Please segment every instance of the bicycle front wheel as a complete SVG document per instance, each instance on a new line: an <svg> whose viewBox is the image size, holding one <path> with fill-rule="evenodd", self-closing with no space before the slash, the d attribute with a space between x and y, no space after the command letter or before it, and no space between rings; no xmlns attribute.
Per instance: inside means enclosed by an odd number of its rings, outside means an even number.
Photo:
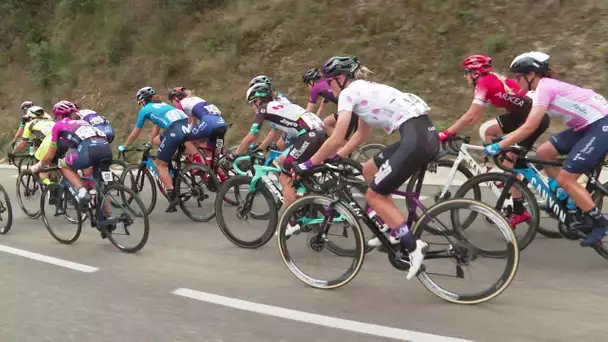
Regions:
<svg viewBox="0 0 608 342"><path fill-rule="evenodd" d="M418 274L418 278L425 288L440 298L452 303L469 305L478 304L489 301L502 293L507 289L515 277L519 263L519 251L517 239L508 223L501 214L489 206L477 201L468 199L454 199L443 202L432 207L417 221L413 228L413 234L429 243L429 249L425 256L425 262L421 270ZM477 217L482 217L481 222L489 223L494 235L486 241L495 244L501 244L503 251L503 258L497 258L489 257L478 248L462 237L464 233L459 226L449 228L453 211L470 211L475 212ZM442 232L442 236L433 235L421 236L429 227ZM473 281L484 281L481 285L472 284ZM449 234L454 230L460 230L458 234ZM474 277L473 270L479 271ZM496 266L501 262L503 266Z"/></svg>
<svg viewBox="0 0 608 342"><path fill-rule="evenodd" d="M28 218L36 219L41 215L40 206L40 199L36 196L41 196L43 191L43 186L36 179L36 178L32 172L28 170L24 170L17 176L16 189L18 202L21 208Z"/></svg>
<svg viewBox="0 0 608 342"><path fill-rule="evenodd" d="M174 189L179 189L179 205L184 214L192 220L196 222L206 222L214 218L215 214L215 197L220 188L219 182L215 174L209 167L199 164L190 164L182 169L181 174L177 179Z"/></svg>
<svg viewBox="0 0 608 342"><path fill-rule="evenodd" d="M120 250L127 253L135 253L142 249L148 240L150 227L149 224L149 218L143 203L135 191L119 183L115 183L106 187L105 186L103 199L101 205L104 216L102 221L105 221L101 230L106 232L108 238L112 244ZM123 200L129 199L128 203Z"/></svg>
<svg viewBox="0 0 608 342"><path fill-rule="evenodd" d="M293 275L311 287L322 289L334 289L345 285L352 281L361 269L365 255L365 243L363 231L355 215L347 205L332 198L320 195L308 195L298 199L286 209L279 222L277 238L280 254L285 264ZM329 240L334 238L343 239L344 236L350 236L351 247L345 248L353 252L347 257L338 255L326 248ZM293 226L287 226L296 218L300 229L294 230ZM318 216L310 217L310 212L319 212ZM302 244L302 238L306 239L308 243ZM302 260L305 256L309 256L308 260ZM344 240L339 244L344 246ZM318 209L311 211L311 207ZM299 244L293 241L300 240ZM347 230L348 234L344 234Z"/></svg>
<svg viewBox="0 0 608 342"><path fill-rule="evenodd" d="M45 226L54 239L63 244L72 244L79 238L82 229L83 217L81 209L76 199L68 189L61 187L54 183L46 187L42 194L40 206L42 219Z"/></svg>
<svg viewBox="0 0 608 342"><path fill-rule="evenodd" d="M0 234L6 234L10 230L12 226L13 218L12 206L8 195L4 187L0 184Z"/></svg>
<svg viewBox="0 0 608 342"><path fill-rule="evenodd" d="M153 176L147 168L143 167L143 168L138 164L132 164L125 167L120 179L120 183L134 191L142 201L144 203L146 210L146 214L150 215L154 209L157 199L156 183ZM122 200L130 203L132 199L124 198ZM129 193L123 192L123 196Z"/></svg>

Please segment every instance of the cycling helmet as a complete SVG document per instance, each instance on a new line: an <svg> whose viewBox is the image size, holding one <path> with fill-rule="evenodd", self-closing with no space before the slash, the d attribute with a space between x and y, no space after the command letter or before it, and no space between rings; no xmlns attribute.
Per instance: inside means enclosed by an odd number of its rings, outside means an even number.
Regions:
<svg viewBox="0 0 608 342"><path fill-rule="evenodd" d="M186 88L184 87L175 87L170 89L169 90L168 95L168 99L171 100L177 98L178 101L186 97L187 97Z"/></svg>
<svg viewBox="0 0 608 342"><path fill-rule="evenodd" d="M73 103L69 101L60 101L54 105L53 108L53 113L55 117L66 117L70 116L73 112L77 112L78 111L78 107Z"/></svg>
<svg viewBox="0 0 608 342"><path fill-rule="evenodd" d="M474 54L469 56L465 58L461 66L467 71L474 77L478 77L482 74L488 73L493 70L491 58L487 56L478 54Z"/></svg>
<svg viewBox="0 0 608 342"><path fill-rule="evenodd" d="M303 82L307 84L311 84L314 81L321 79L321 74L318 68L312 68L308 70L303 74Z"/></svg>
<svg viewBox="0 0 608 342"><path fill-rule="evenodd" d="M39 118L43 116L44 114L44 109L38 106L32 106L28 108L26 113L25 116L30 119Z"/></svg>
<svg viewBox="0 0 608 342"><path fill-rule="evenodd" d="M328 59L324 64L322 70L322 74L325 78L329 78L341 75L349 75L354 73L360 66L360 64L356 56L335 56Z"/></svg>
<svg viewBox="0 0 608 342"><path fill-rule="evenodd" d="M144 87L138 90L136 94L136 99L138 103L142 102L143 101L149 101L155 94L156 96L156 91L151 87L147 86L149 87Z"/></svg>
<svg viewBox="0 0 608 342"><path fill-rule="evenodd" d="M252 86L247 90L246 97L247 102L250 103L259 98L273 100L272 90L271 86L266 83L257 83Z"/></svg>
<svg viewBox="0 0 608 342"><path fill-rule="evenodd" d="M263 83L270 85L272 85L272 83L271 79L267 76L263 75L259 75L259 76L254 77L249 83L248 87L250 88L254 85L256 84Z"/></svg>
<svg viewBox="0 0 608 342"><path fill-rule="evenodd" d="M510 70L515 73L522 74L526 74L530 72L536 72L541 73L549 71L549 65L548 60L550 56L544 53L540 52L527 52L517 56L511 63Z"/></svg>
<svg viewBox="0 0 608 342"><path fill-rule="evenodd" d="M22 114L25 114L27 109L28 109L33 106L33 103L30 101L24 101L21 105L20 109L21 109Z"/></svg>

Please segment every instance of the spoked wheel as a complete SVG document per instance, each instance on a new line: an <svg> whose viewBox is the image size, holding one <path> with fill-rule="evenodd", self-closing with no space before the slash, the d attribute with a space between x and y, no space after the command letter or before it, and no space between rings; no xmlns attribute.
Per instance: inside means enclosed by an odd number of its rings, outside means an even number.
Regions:
<svg viewBox="0 0 608 342"><path fill-rule="evenodd" d="M104 211L104 221L98 222L100 231L106 234L111 243L120 250L127 253L135 253L142 249L147 242L150 228L148 215L145 206L137 194L131 189L119 183L115 183L106 187L104 190L103 200L101 204ZM128 204L124 199L129 199Z"/></svg>
<svg viewBox="0 0 608 342"><path fill-rule="evenodd" d="M41 216L40 205L40 198L37 196L41 196L44 189L42 184L38 182L34 174L28 170L24 170L17 176L16 186L17 198L20 206L26 216L32 219L36 219Z"/></svg>
<svg viewBox="0 0 608 342"><path fill-rule="evenodd" d="M65 244L71 244L77 240L81 233L83 220L82 211L76 199L68 189L60 187L54 183L46 187L42 193L40 206L42 218L46 228L53 237L59 242Z"/></svg>
<svg viewBox="0 0 608 342"><path fill-rule="evenodd" d="M157 188L154 178L148 169L137 164L138 165L129 165L125 167L118 182L131 189L140 198L146 209L146 214L150 215L154 209L157 199ZM123 202L131 203L132 199L128 198L122 198ZM132 192L122 192L121 195L125 196L130 194Z"/></svg>
<svg viewBox="0 0 608 342"><path fill-rule="evenodd" d="M363 163L372 158L384 149L386 148L386 145L381 144L377 143L371 143L363 146L356 150L352 155L352 159L360 163Z"/></svg>
<svg viewBox="0 0 608 342"><path fill-rule="evenodd" d="M221 231L229 241L242 248L258 248L266 244L272 237L276 229L278 218L278 209L276 205L275 200L269 189L259 182L257 184L253 192L248 192L252 178L247 176L233 176L226 181L222 186L215 200L215 205L216 219ZM236 206L227 204L223 199L226 196L231 196L230 193L240 194L234 197L239 201ZM253 210L267 212L269 215L266 220L260 220L253 217Z"/></svg>
<svg viewBox="0 0 608 342"><path fill-rule="evenodd" d="M479 188L488 189L484 193L483 202L491 205L505 217L511 217L515 215L514 205L509 194L509 203L505 200L499 208L497 202L498 198L493 192L489 190L491 184L506 184L509 174L491 172L491 173L482 174L474 177L461 186L454 196L454 198L466 198L472 189ZM517 238L519 249L523 250L534 240L539 223L540 216L538 204L534 195L525 184L519 181L515 181L511 186L522 194L523 204L524 209L528 214L530 218L525 222L520 223L512 228ZM466 238L478 231L474 223L468 220L463 220L458 211L453 211L452 216L453 224L459 226L464 234L461 238ZM502 251L489 250L484 248L479 249L488 255L494 255L499 257L502 255ZM478 217L474 222L479 222ZM484 234L480 230L478 234ZM468 228L473 226L473 230Z"/></svg>
<svg viewBox="0 0 608 342"><path fill-rule="evenodd" d="M23 170L31 168L30 167L30 166L36 163L34 156L29 155L23 156L25 157L20 158L17 164L18 171L20 174Z"/></svg>
<svg viewBox="0 0 608 342"><path fill-rule="evenodd" d="M519 251L517 239L508 223L500 213L483 203L468 199L453 199L433 206L418 220L412 229L415 235L429 244L429 249L426 254L423 266L417 276L425 288L440 298L456 304L478 304L491 300L505 291L514 279L519 264ZM478 218L474 224L485 224L484 235L472 245L470 240L462 238L465 234L460 225L452 225L451 215L455 211L474 211ZM501 250L501 258L490 256L476 246L488 243L494 246L493 250ZM391 253L389 259L394 267L403 270L409 269L409 261L400 260ZM431 234L422 235L430 228L442 232L442 236ZM473 281L483 283L479 285L472 284ZM456 230L458 234L449 234ZM479 271L473 276L473 270Z"/></svg>
<svg viewBox="0 0 608 342"><path fill-rule="evenodd" d="M184 214L192 220L196 222L206 222L212 219L215 215L214 203L217 192L220 190L220 185L215 174L209 167L199 164L190 164L182 169L182 173L185 177L178 177L175 185L175 189L179 189L179 205Z"/></svg>
<svg viewBox="0 0 608 342"><path fill-rule="evenodd" d="M280 253L284 262L292 274L302 281L310 286L321 289L334 289L345 285L353 279L361 269L365 254L365 242L362 229L355 215L345 203L337 202L332 198L320 195L308 195L297 200L287 208L279 221L277 239ZM330 240L343 238L347 230L351 246L346 249L353 251L348 257L340 256L326 248ZM302 215L308 212L311 205L325 213L330 212L328 216L324 215L322 221L318 222L319 218L310 218ZM294 217L298 218L300 229L294 232L290 223Z"/></svg>
<svg viewBox="0 0 608 342"><path fill-rule="evenodd" d="M8 195L4 187L0 184L0 234L6 234L10 230L12 226L13 218L12 206Z"/></svg>

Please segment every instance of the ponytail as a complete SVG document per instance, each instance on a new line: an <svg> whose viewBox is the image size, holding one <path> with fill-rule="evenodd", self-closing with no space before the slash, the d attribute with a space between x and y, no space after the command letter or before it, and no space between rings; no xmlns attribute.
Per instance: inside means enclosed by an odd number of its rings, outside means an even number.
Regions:
<svg viewBox="0 0 608 342"><path fill-rule="evenodd" d="M368 80L369 78L373 73L372 71L365 66L360 66L354 73L354 78L357 80Z"/></svg>
<svg viewBox="0 0 608 342"><path fill-rule="evenodd" d="M554 78L556 78L556 75L554 71L549 67L546 71L540 74L541 77Z"/></svg>
<svg viewBox="0 0 608 342"><path fill-rule="evenodd" d="M496 76L501 82L506 93L510 95L515 95L515 91L508 86L506 82L506 77L502 75L497 73L492 72L488 74L492 74Z"/></svg>

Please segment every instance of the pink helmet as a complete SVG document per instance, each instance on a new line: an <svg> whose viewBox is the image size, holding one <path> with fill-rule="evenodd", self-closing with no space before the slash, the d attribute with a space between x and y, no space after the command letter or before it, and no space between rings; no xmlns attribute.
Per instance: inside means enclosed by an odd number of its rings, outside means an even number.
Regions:
<svg viewBox="0 0 608 342"><path fill-rule="evenodd" d="M54 105L53 108L53 113L56 118L59 117L63 118L64 117L70 116L72 113L77 111L78 107L73 103L69 101L60 101Z"/></svg>

